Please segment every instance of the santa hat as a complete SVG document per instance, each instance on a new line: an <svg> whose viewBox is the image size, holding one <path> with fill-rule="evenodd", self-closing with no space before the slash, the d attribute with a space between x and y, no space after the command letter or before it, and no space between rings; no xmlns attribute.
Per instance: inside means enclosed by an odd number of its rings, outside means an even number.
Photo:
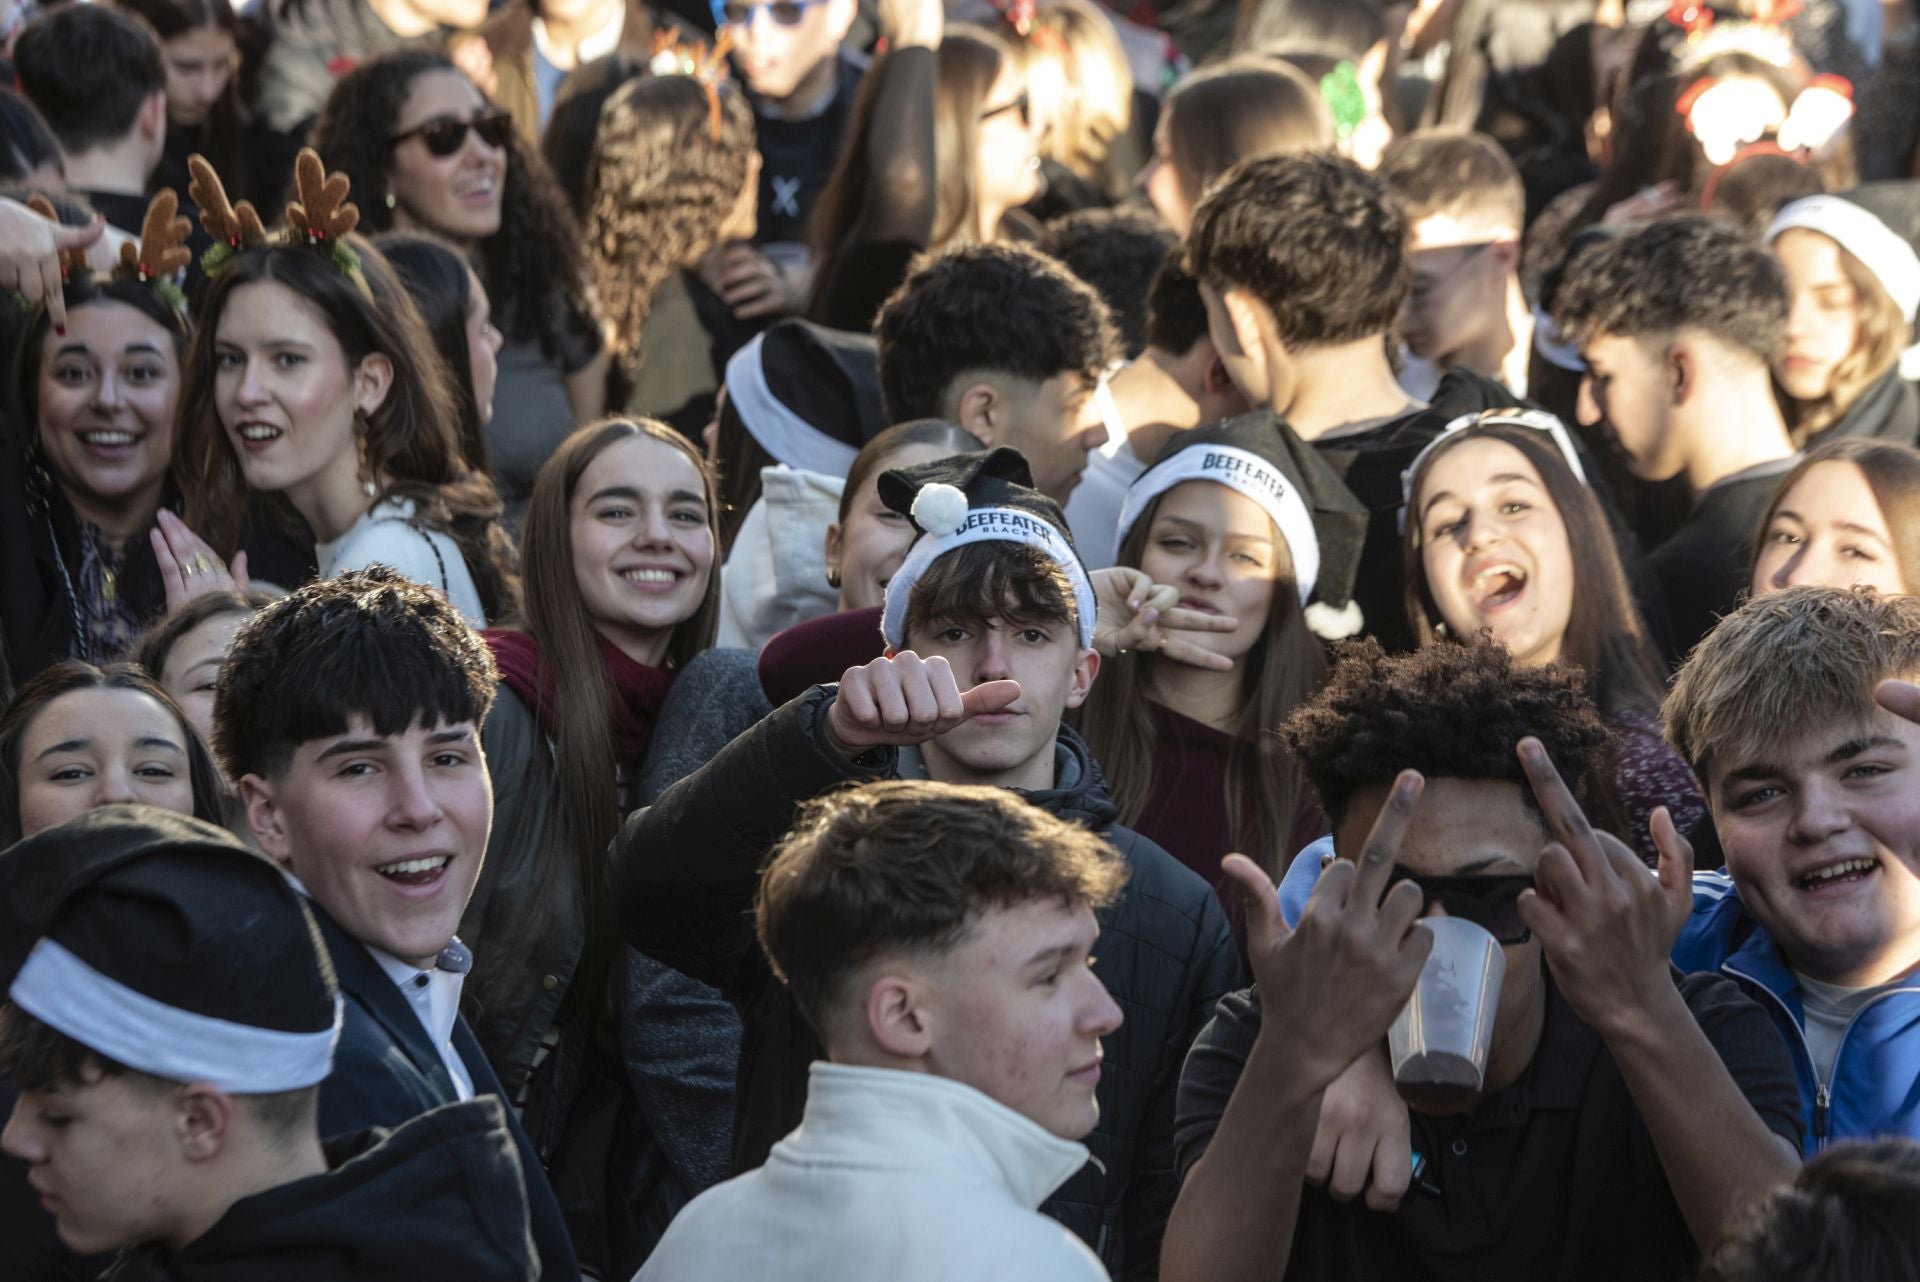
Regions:
<svg viewBox="0 0 1920 1282"><path fill-rule="evenodd" d="M1081 648L1092 648L1097 607L1091 580L1077 552L1059 506L1034 488L1027 462L1017 450L1003 446L984 453L962 455L883 473L878 480L879 499L890 509L907 517L921 533L888 583L881 630L890 647L904 647L907 606L914 585L940 557L959 548L979 542L1009 542L1031 547L1059 566L1073 587Z"/></svg>
<svg viewBox="0 0 1920 1282"><path fill-rule="evenodd" d="M214 825L153 807L113 805L27 838L0 855L0 980L12 1006L109 1060L163 1079L211 1084L233 1094L273 1094L316 1085L330 1073L342 1009L330 963L310 910L279 869Z"/></svg>
<svg viewBox="0 0 1920 1282"><path fill-rule="evenodd" d="M1920 209L1920 182L1883 182L1862 186L1843 193L1815 195L1791 202L1779 211L1764 238L1769 245L1788 230L1801 229L1815 231L1830 237L1871 272L1911 323L1920 309Z"/></svg>
<svg viewBox="0 0 1920 1282"><path fill-rule="evenodd" d="M875 339L867 335L832 330L800 319L781 320L742 346L728 362L725 375L727 406L747 433L778 463L824 475L845 477L861 447L888 426L878 381Z"/></svg>
<svg viewBox="0 0 1920 1282"><path fill-rule="evenodd" d="M1254 501L1266 511L1287 545L1308 626L1318 635L1333 638L1355 635L1364 623L1352 593L1369 514L1322 459L1275 414L1259 411L1174 435L1166 451L1128 488L1119 519L1118 537L1122 541L1150 506L1170 489L1189 481L1207 481L1223 485Z"/></svg>

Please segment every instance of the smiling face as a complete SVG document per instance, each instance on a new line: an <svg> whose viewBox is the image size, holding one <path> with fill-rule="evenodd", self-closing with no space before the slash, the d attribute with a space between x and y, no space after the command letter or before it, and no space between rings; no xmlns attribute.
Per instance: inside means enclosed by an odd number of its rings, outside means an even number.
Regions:
<svg viewBox="0 0 1920 1282"><path fill-rule="evenodd" d="M230 611L207 619L178 638L168 654L162 670L156 676L163 688L180 705L192 728L205 743L211 744L214 718L215 683L234 635L250 616L241 611Z"/></svg>
<svg viewBox="0 0 1920 1282"><path fill-rule="evenodd" d="M402 230L429 230L466 245L489 237L500 229L507 167L506 149L489 145L476 130L468 129L460 146L451 155L435 156L417 132L394 146L386 180L395 199L394 224ZM414 80L389 134L398 137L439 121L471 122L494 111L471 81L459 71L437 70L423 73Z"/></svg>
<svg viewBox="0 0 1920 1282"><path fill-rule="evenodd" d="M360 483L355 413L371 413L384 398L384 381L375 393L361 375L385 357L368 356L359 371L349 369L344 350L318 310L289 287L270 280L238 285L228 297L217 323L215 339L215 404L221 423L250 490L286 493L305 513L310 494L357 490Z"/></svg>
<svg viewBox="0 0 1920 1282"><path fill-rule="evenodd" d="M1079 1140L1092 1130L1100 1115L1095 1093L1100 1076L1101 1038L1120 1027L1122 1013L1091 966L1099 926L1090 908L1053 901L1035 901L980 913L960 943L925 965L924 1003L933 1041L925 1062L929 1072L972 1086L1062 1138Z"/></svg>
<svg viewBox="0 0 1920 1282"><path fill-rule="evenodd" d="M492 323L489 297L477 276L469 268L469 297L466 324L469 366L472 374L473 392L480 423L484 426L491 421L498 367L497 356L504 340L501 331Z"/></svg>
<svg viewBox="0 0 1920 1282"><path fill-rule="evenodd" d="M838 575L841 585L838 609L843 612L884 606L886 586L903 561L916 533L908 519L879 501L878 480L884 471L915 466L949 456L952 451L937 444L905 445L885 455L869 473L851 500L846 521L829 527L826 540L826 560L829 570Z"/></svg>
<svg viewBox="0 0 1920 1282"><path fill-rule="evenodd" d="M1467 639L1487 630L1526 666L1550 663L1559 655L1572 610L1575 571L1566 526L1532 463L1509 442L1483 438L1468 440L1439 452L1428 465L1421 491L1412 497L1423 570L1430 594L1450 632Z"/></svg>
<svg viewBox="0 0 1920 1282"><path fill-rule="evenodd" d="M1396 862L1412 873L1427 876L1531 876L1548 838L1540 815L1527 805L1519 784L1498 780L1429 777ZM1535 1053L1546 992L1542 977L1542 949L1537 937L1524 943L1501 945L1506 964L1486 1072L1486 1094L1518 1079ZM1333 833L1336 850L1342 858L1357 859L1388 795L1390 784L1382 783L1357 791Z"/></svg>
<svg viewBox="0 0 1920 1282"><path fill-rule="evenodd" d="M601 451L582 472L570 500L570 534L573 566L581 598L598 632L637 661L656 667L663 662L675 628L693 617L703 603L714 564L715 547L704 479L688 454L664 441L638 436L621 440Z"/></svg>
<svg viewBox="0 0 1920 1282"><path fill-rule="evenodd" d="M1830 394L1837 368L1853 350L1859 338L1861 298L1844 267L1840 245L1822 233L1794 228L1779 235L1771 249L1786 271L1791 300L1785 341L1773 357L1772 369L1783 390L1797 402L1815 402Z"/></svg>
<svg viewBox="0 0 1920 1282"><path fill-rule="evenodd" d="M67 1248L82 1254L101 1253L170 1237L177 1218L167 1196L188 1172L173 1132L178 1116L155 1081L128 1074L102 1075L96 1065L88 1064L85 1079L36 1090L22 1090L0 1137L0 1149L28 1164L27 1181L56 1220L58 1235Z"/></svg>
<svg viewBox="0 0 1920 1282"><path fill-rule="evenodd" d="M1139 566L1155 583L1173 585L1181 591L1180 607L1239 619L1239 626L1231 633L1195 634L1193 644L1237 661L1247 654L1265 633L1281 575L1291 580L1291 558L1267 512L1247 496L1210 481L1190 480L1168 490L1157 502Z"/></svg>
<svg viewBox="0 0 1920 1282"><path fill-rule="evenodd" d="M173 412L180 382L178 355L170 332L133 306L100 300L69 312L64 338L49 327L42 341L37 385L39 442L48 467L80 513L99 526L118 525L111 514L138 514L148 521L158 506L174 444Z"/></svg>
<svg viewBox="0 0 1920 1282"><path fill-rule="evenodd" d="M1025 76L1011 61L1005 62L980 108L975 161L975 194L984 219L979 234L990 237L1001 215L1033 198L1039 191L1038 133L1032 121L1031 105L1024 113L1019 105L1028 92Z"/></svg>
<svg viewBox="0 0 1920 1282"><path fill-rule="evenodd" d="M1780 500L1762 537L1751 586L1755 596L1797 584L1822 584L1839 587L1870 587L1890 596L1908 593L1893 536L1870 484L1857 464L1835 459L1810 466Z"/></svg>
<svg viewBox="0 0 1920 1282"><path fill-rule="evenodd" d="M229 86L238 55L234 36L217 26L192 28L162 43L165 72L168 119L171 125L197 127L205 122L212 108Z"/></svg>
<svg viewBox="0 0 1920 1282"><path fill-rule="evenodd" d="M1920 962L1920 758L1920 727L1878 709L1864 725L1831 724L1796 734L1784 727L1763 759L1708 762L1707 791L1727 864L1745 906L1778 943L1795 969L1819 981L1850 987L1874 985L1906 973Z"/></svg>
<svg viewBox="0 0 1920 1282"><path fill-rule="evenodd" d="M249 822L259 847L297 877L317 903L354 939L424 970L454 936L482 866L492 819L492 790L475 725L415 725L393 736L379 736L367 716L354 714L344 733L299 744L286 768L272 779L250 774L240 782Z"/></svg>
<svg viewBox="0 0 1920 1282"><path fill-rule="evenodd" d="M1636 339L1607 334L1597 336L1582 346L1581 353L1589 368L1580 388L1578 410L1579 421L1588 426L1604 423L1624 452L1632 473L1645 480L1665 480L1677 475L1685 464L1672 424L1672 390L1661 349Z"/></svg>
<svg viewBox="0 0 1920 1282"><path fill-rule="evenodd" d="M120 803L153 805L191 815L194 807L186 731L168 709L151 696L135 690L94 688L73 690L52 700L26 725L21 734L18 773L18 800L23 838L45 830L101 806Z"/></svg>
<svg viewBox="0 0 1920 1282"><path fill-rule="evenodd" d="M1054 747L1063 714L1083 704L1099 667L1094 651L1080 649L1076 628L1066 619L1021 621L1002 617L984 620L929 619L907 635L907 647L922 657L945 656L961 691L991 680L1014 679L1021 687L1021 697L1002 712L973 718L921 747L929 774L938 781L1029 788L1050 788L1054 781Z"/></svg>

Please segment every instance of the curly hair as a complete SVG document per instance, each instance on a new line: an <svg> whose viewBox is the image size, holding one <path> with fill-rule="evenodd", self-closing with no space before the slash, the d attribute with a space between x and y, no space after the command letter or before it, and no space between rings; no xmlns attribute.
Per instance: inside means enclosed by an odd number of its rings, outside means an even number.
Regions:
<svg viewBox="0 0 1920 1282"><path fill-rule="evenodd" d="M1351 162L1330 154L1272 156L1243 163L1214 186L1196 210L1187 240L1187 264L1194 276L1215 290L1245 289L1271 310L1279 338L1291 349L1349 342L1388 332L1410 287L1406 220L1388 200L1383 183Z"/></svg>
<svg viewBox="0 0 1920 1282"><path fill-rule="evenodd" d="M1070 213L1045 226L1036 247L1051 255L1098 292L1107 303L1129 360L1147 345L1147 319L1150 290L1165 259L1178 243L1175 234L1149 212L1120 208L1093 208Z"/></svg>
<svg viewBox="0 0 1920 1282"><path fill-rule="evenodd" d="M630 377L645 358L639 340L657 288L673 274L714 247L746 188L756 139L753 115L742 95L727 85L718 90L718 112L701 82L689 75L666 75L629 81L606 102L588 170L587 245L600 296L614 330L615 353L623 373Z"/></svg>
<svg viewBox="0 0 1920 1282"><path fill-rule="evenodd" d="M1686 328L1701 330L1724 344L1747 351L1767 362L1784 337L1790 297L1782 265L1771 253L1745 240L1732 226L1701 215L1679 215L1658 219L1633 233L1594 246L1571 260L1553 304L1561 332L1584 344L1602 335L1648 340Z"/></svg>
<svg viewBox="0 0 1920 1282"><path fill-rule="evenodd" d="M1119 356L1119 342L1104 302L1094 290L1051 258L1022 246L994 244L961 246L918 259L900 289L885 303L877 323L879 373L886 410L891 421L950 417L944 401L961 374L995 373L1042 382L1065 373L1077 374L1091 388Z"/></svg>
<svg viewBox="0 0 1920 1282"><path fill-rule="evenodd" d="M479 276L487 289L497 325L510 340L537 343L547 360L560 360L571 330L597 329L597 308L585 266L577 222L539 154L525 143L516 129L507 140L501 227L472 250ZM417 78L436 71L465 76L446 55L426 50L403 50L366 62L339 79L314 125L310 140L330 170L347 173L361 213L360 231L368 236L393 229L394 214L386 202L394 126Z"/></svg>
<svg viewBox="0 0 1920 1282"><path fill-rule="evenodd" d="M1583 673L1567 665L1521 668L1504 646L1487 639L1390 656L1371 638L1340 647L1333 671L1318 695L1288 718L1281 733L1306 772L1330 818L1340 823L1354 795L1367 787L1388 785L1402 769L1415 768L1430 778L1506 781L1517 785L1530 808L1538 806L1516 754L1517 741L1528 734L1540 739L1562 776L1581 800L1594 769L1610 759L1614 738L1588 696Z"/></svg>

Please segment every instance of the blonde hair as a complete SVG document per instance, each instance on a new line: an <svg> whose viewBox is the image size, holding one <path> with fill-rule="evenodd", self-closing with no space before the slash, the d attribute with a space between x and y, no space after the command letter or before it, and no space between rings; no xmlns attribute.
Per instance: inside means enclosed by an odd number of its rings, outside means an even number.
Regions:
<svg viewBox="0 0 1920 1282"><path fill-rule="evenodd" d="M1852 348L1836 366L1826 395L1804 407L1788 398L1786 406L1791 423L1791 437L1795 447L1804 447L1808 441L1842 417L1855 401L1869 387L1897 365L1909 338L1909 321L1874 272L1855 255L1836 241L1841 269L1856 292L1857 331Z"/></svg>
<svg viewBox="0 0 1920 1282"><path fill-rule="evenodd" d="M588 172L587 247L599 294L614 332L614 350L623 374L631 376L644 359L639 340L656 291L674 273L714 247L747 182L755 140L753 115L741 95L725 85L711 91L695 76L647 76L625 84L603 107Z"/></svg>
<svg viewBox="0 0 1920 1282"><path fill-rule="evenodd" d="M1114 140L1126 133L1131 124L1133 81L1130 65L1113 23L1099 7L1086 0L1048 0L1036 10L1036 33L1049 32L1053 41L1035 41L1036 49L1055 44L1068 89L1043 148L1044 154L1083 177L1092 179L1106 162Z"/></svg>
<svg viewBox="0 0 1920 1282"><path fill-rule="evenodd" d="M1882 595L1869 590L1805 584L1758 596L1721 621L1694 650L1676 677L1662 711L1667 737L1704 785L1710 786L1709 765L1712 760L1749 761L1775 748L1782 736L1822 725L1868 722L1875 714L1874 688L1880 680L1920 673L1920 598Z"/></svg>

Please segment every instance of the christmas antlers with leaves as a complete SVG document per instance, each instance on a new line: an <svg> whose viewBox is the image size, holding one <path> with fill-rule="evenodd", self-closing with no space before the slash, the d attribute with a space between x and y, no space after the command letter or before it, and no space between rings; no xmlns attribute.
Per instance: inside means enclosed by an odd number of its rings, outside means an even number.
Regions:
<svg viewBox="0 0 1920 1282"><path fill-rule="evenodd" d="M205 158L195 153L187 160L192 179L188 194L200 208L202 226L216 242L201 258L202 269L210 277L219 275L239 252L261 245L300 245L321 251L366 294L368 290L357 255L344 239L358 226L359 209L347 200L351 182L343 172L328 176L317 152L310 148L301 149L294 168L297 199L286 204L283 231L271 235L249 201L230 203L221 180Z"/></svg>
<svg viewBox="0 0 1920 1282"><path fill-rule="evenodd" d="M184 316L188 302L173 278L191 263L191 255L186 246L192 228L188 219L178 216L178 197L172 189L162 189L149 203L138 241L122 244L117 265L111 272L93 274L86 249L68 249L61 254L62 280L71 280L76 276L96 275L103 280L121 273L151 286L172 311ZM58 222L57 212L49 200L37 193L27 201L28 207L50 221Z"/></svg>

